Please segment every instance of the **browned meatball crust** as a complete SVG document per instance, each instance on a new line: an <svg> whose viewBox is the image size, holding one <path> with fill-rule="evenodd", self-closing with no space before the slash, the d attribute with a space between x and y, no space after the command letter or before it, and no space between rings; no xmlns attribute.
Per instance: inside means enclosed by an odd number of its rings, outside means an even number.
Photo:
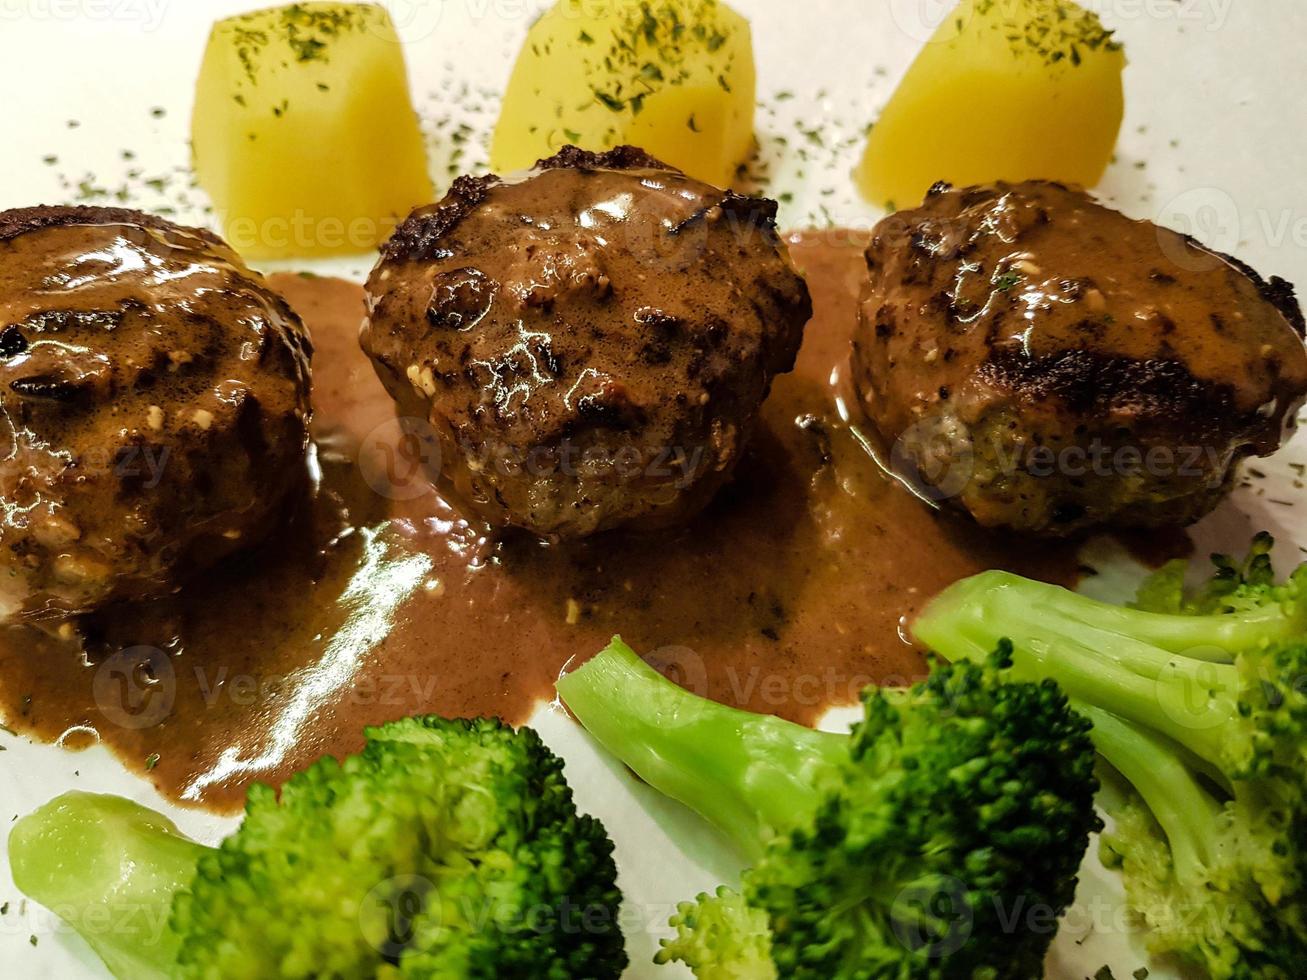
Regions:
<svg viewBox="0 0 1307 980"><path fill-rule="evenodd" d="M88 612L111 601L140 599L170 592L191 571L210 564L263 535L304 470L309 410L309 340L293 312L216 236L128 210L79 207L34 207L0 213L0 547L6 573L0 580L0 621Z"/></svg>
<svg viewBox="0 0 1307 980"><path fill-rule="evenodd" d="M495 526L518 526L545 537L578 537L622 525L660 527L700 509L731 473L775 374L791 369L811 307L808 294L775 230L775 202L739 196L692 179L626 146L600 155L569 148L519 179L461 177L441 203L413 212L387 244L367 283L369 315L361 341L402 416L419 421L439 450L438 486L466 510Z"/></svg>
<svg viewBox="0 0 1307 980"><path fill-rule="evenodd" d="M969 511L981 523L1061 536L1102 524L1145 526L1190 523L1207 513L1227 493L1236 464L1249 454L1267 455L1279 447L1307 393L1303 317L1289 284L1273 277L1267 284L1245 265L1148 221L1132 221L1080 191L1047 181L956 189L937 184L920 208L883 219L866 254L869 271L854 348L854 376L867 413L899 464L932 493Z"/></svg>

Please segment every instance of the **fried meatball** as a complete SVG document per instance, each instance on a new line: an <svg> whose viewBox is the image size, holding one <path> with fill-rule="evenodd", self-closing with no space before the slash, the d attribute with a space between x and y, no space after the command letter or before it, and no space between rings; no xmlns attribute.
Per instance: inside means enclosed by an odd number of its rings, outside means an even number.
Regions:
<svg viewBox="0 0 1307 980"><path fill-rule="evenodd" d="M0 549L7 574L0 578L0 621L79 614L118 600L136 600L173 591L184 576L255 540L266 531L303 469L309 411L309 342L297 317L220 239L129 210L82 207L35 207L0 213Z"/></svg>
<svg viewBox="0 0 1307 980"><path fill-rule="evenodd" d="M495 526L516 526L548 538L576 538L619 526L656 527L679 521L702 507L731 474L775 374L791 370L811 308L808 292L775 231L775 202L735 195L690 178L629 146L599 155L569 148L516 179L461 177L441 203L415 211L388 242L367 283L369 314L361 341L403 418L416 419L436 450L437 486L463 509Z"/></svg>
<svg viewBox="0 0 1307 980"><path fill-rule="evenodd" d="M1267 283L1245 265L1177 233L1105 208L1081 191L1047 181L957 189L937 184L921 207L882 220L866 253L868 272L853 355L855 381L868 415L898 464L935 496L966 509L980 523L1061 537L1096 525L1147 526L1190 523L1210 511L1228 491L1238 461L1251 454L1266 455L1278 449L1307 393L1303 316L1289 284L1274 277Z"/></svg>

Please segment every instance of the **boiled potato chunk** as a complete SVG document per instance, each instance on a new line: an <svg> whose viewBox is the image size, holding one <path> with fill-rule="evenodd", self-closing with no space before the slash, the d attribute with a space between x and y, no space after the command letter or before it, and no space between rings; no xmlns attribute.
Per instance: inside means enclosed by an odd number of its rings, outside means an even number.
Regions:
<svg viewBox="0 0 1307 980"><path fill-rule="evenodd" d="M409 95L402 49L387 11L370 4L320 2L297 4L233 17L214 24L198 78L192 126L194 165L199 184L209 193L231 246L249 257L266 258L366 252L376 246L413 207L433 199L423 141Z"/></svg>
<svg viewBox="0 0 1307 980"><path fill-rule="evenodd" d="M756 83L749 22L717 0L560 0L532 26L510 78L492 143L491 164L500 173L524 169L569 143L594 151L632 143L692 176L717 185L728 186L754 147L753 116Z"/></svg>
<svg viewBox="0 0 1307 980"><path fill-rule="evenodd" d="M1094 14L1067 0L962 0L918 55L870 133L865 153L856 176L864 195L873 203L899 207L915 205L934 182L944 179L958 186L993 181L1044 178L1090 186L1098 182L1111 158L1122 119L1124 52Z"/></svg>

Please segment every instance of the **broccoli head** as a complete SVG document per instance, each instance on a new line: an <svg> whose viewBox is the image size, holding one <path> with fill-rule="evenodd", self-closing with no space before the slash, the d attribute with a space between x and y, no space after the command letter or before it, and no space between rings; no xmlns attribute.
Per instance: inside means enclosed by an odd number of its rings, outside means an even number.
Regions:
<svg viewBox="0 0 1307 980"><path fill-rule="evenodd" d="M565 704L602 744L657 789L689 805L732 837L753 860L738 891L724 890L681 906L672 922L677 934L665 942L658 961L683 960L701 980L783 977L799 980L849 980L853 978L1038 977L1059 917L1071 900L1090 833L1096 830L1094 758L1088 723L1071 711L1057 685L1012 682L1004 645L984 663L934 667L925 681L908 690L867 689L862 720L847 736L816 732L773 717L751 714L698 698L663 678L617 639L605 651L557 684Z"/></svg>
<svg viewBox="0 0 1307 980"><path fill-rule="evenodd" d="M936 598L913 626L918 639L951 660L978 660L997 636L1015 642L1014 670L1026 679L1055 679L1092 723L1097 750L1132 788L1126 802L1114 810L1115 828L1102 842L1104 860L1121 868L1130 906L1150 927L1150 949L1187 958L1217 978L1287 978L1296 975L1292 964L1307 962L1307 647L1307 607L1302 588L1306 565L1282 583L1274 579L1268 536L1258 536L1246 561L1217 557L1215 575L1195 590L1184 589L1185 570L1170 564L1144 584L1134 608L1119 607L1005 573L988 572L956 584Z"/></svg>
<svg viewBox="0 0 1307 980"><path fill-rule="evenodd" d="M1257 618L1266 613L1283 616L1291 635L1307 633L1307 593L1307 563L1299 567L1284 582L1278 581L1272 561L1274 538L1264 531L1254 536L1248 552L1241 561L1222 554L1211 555L1214 571L1196 588L1190 589L1186 586L1191 563L1183 559L1172 560L1148 577L1141 586L1133 604L1134 608L1159 613L1201 615L1240 613Z"/></svg>
<svg viewBox="0 0 1307 980"><path fill-rule="evenodd" d="M1288 980L1298 975L1303 953L1301 909L1295 902L1285 902L1284 882L1272 883L1289 865L1284 859L1303 847L1300 842L1281 855L1279 841L1287 842L1287 834L1259 825L1265 819L1241 801L1222 802L1178 757L1175 746L1113 716L1086 709L1095 722L1095 738L1102 752L1137 789L1112 808L1114 828L1102 838L1100 850L1104 865L1122 870L1128 905L1149 925L1148 946L1158 953L1177 954L1202 967L1214 978Z"/></svg>
<svg viewBox="0 0 1307 980"><path fill-rule="evenodd" d="M577 813L559 761L530 729L518 731L492 720L454 721L427 716L368 729L365 749L340 763L326 757L286 783L279 794L263 785L251 789L242 826L214 850L183 840L170 823L143 807L115 797L68 794L21 820L9 838L15 881L27 894L60 913L91 943L118 977L444 977L616 978L625 966L611 843L600 823ZM161 927L151 936L130 928L94 928L88 923L128 922L128 907L144 908Z"/></svg>

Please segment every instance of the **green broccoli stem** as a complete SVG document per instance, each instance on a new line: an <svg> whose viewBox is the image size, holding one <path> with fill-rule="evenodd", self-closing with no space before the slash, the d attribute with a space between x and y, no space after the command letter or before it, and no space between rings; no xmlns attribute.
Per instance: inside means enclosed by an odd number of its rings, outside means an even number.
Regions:
<svg viewBox="0 0 1307 980"><path fill-rule="evenodd" d="M1223 805L1200 783L1193 768L1185 764L1182 748L1165 739L1102 710L1073 700L1072 706L1094 724L1091 735L1098 753L1130 784L1151 812L1167 838L1178 881L1198 885L1212 864L1211 844L1219 837L1218 824Z"/></svg>
<svg viewBox="0 0 1307 980"><path fill-rule="evenodd" d="M21 891L56 913L87 941L116 977L137 980L161 980L173 975L179 940L169 927L173 897L192 882L200 856L208 849L183 837L168 819L132 801L114 796L70 791L16 822L10 834L8 848L14 882Z"/></svg>
<svg viewBox="0 0 1307 980"><path fill-rule="evenodd" d="M1016 606L1033 623L1047 616L1136 643L1140 651L1147 648L1182 654L1190 659L1229 663L1242 651L1299 638L1307 628L1301 614L1275 602L1236 613L1185 615L1150 612L1104 603L1061 587L1028 579L994 569L968 578L939 593L920 619L947 615L955 607L982 606L1009 611Z"/></svg>
<svg viewBox="0 0 1307 980"><path fill-rule="evenodd" d="M656 790L690 807L732 839L745 855L755 860L774 831L791 828L816 810L823 774L848 755L848 736L818 732L778 718L724 706L686 691L651 668L617 637L605 650L558 681L557 689L567 707L598 742Z"/></svg>
<svg viewBox="0 0 1307 980"><path fill-rule="evenodd" d="M954 585L934 599L913 625L915 638L947 659L981 661L1000 638L1009 638L1014 646L1013 664L1017 675L1032 680L1055 679L1071 698L1115 714L1177 742L1205 762L1208 769L1228 780L1229 761L1248 737L1239 727L1237 695L1241 685L1237 666L1209 658L1234 632L1224 620L1246 618L1230 614L1213 617L1166 615L1125 610L1062 589L1000 572L986 572ZM1134 628L1136 621L1142 633L1169 641L1165 648L1115 631ZM1212 638L1186 628L1191 621L1205 625L1221 642L1202 642ZM1182 650L1181 637L1196 646ZM1249 628L1260 637L1267 631ZM1100 621L1114 628L1099 628Z"/></svg>

